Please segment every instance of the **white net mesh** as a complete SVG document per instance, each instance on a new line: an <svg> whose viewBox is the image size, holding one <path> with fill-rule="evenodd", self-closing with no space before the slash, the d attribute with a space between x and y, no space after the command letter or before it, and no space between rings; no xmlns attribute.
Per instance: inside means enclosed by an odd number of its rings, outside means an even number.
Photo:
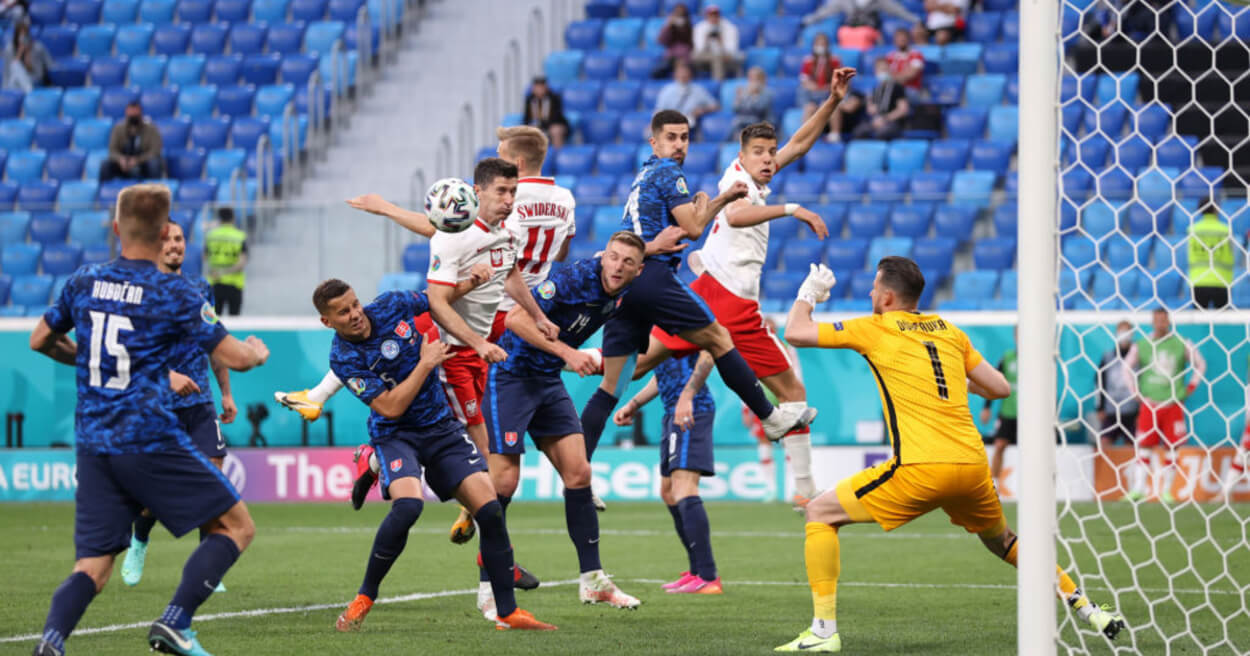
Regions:
<svg viewBox="0 0 1250 656"><path fill-rule="evenodd" d="M1250 8L1207 0L1065 0L1062 4L1060 130L1058 373L1059 461L1076 469L1080 483L1059 485L1059 559L1096 603L1110 603L1123 613L1130 628L1113 643L1116 650L1131 653L1250 653L1250 481L1235 469L1246 421L1246 385L1250 359L1250 285L1246 272L1246 180L1250 178ZM1069 651L1102 650L1103 637L1077 626L1073 614L1061 614L1060 646ZM1131 353L1117 347L1118 322L1129 321ZM1197 309L1195 300L1219 305L1223 294L1229 297L1228 309ZM1139 370L1125 370L1134 355Z"/></svg>

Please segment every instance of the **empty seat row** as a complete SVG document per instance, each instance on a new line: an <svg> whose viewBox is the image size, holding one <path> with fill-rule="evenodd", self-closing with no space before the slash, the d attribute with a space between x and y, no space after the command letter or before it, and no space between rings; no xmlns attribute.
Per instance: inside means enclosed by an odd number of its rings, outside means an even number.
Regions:
<svg viewBox="0 0 1250 656"><path fill-rule="evenodd" d="M141 88L137 86L93 87L66 90L46 88L26 94L21 104L23 119L0 119L0 126L8 126L15 134L34 129L36 119L51 119L61 116L71 119L89 119L98 116L120 120L127 105L136 101L145 105L145 113L159 117L177 113L193 117L210 117L215 111L232 116L248 115L253 111L262 116L281 116L292 101L299 102L301 94L307 104L307 88L286 82L280 84L251 84L220 86L212 84ZM283 73L296 79L307 74L312 62L306 61L298 65L292 57L291 64Z"/></svg>
<svg viewBox="0 0 1250 656"><path fill-rule="evenodd" d="M140 24L117 26L110 24L96 24L79 27L67 26L54 26L43 28L36 37L58 61L73 55L100 57L115 55L137 56L151 54L177 55L185 53L215 55L226 53L247 55L268 52L291 54L302 52L317 54L330 53L337 43L354 50L355 26L351 25L353 36L351 43L342 43L349 26L340 20L307 23L298 21L268 25L261 23L238 23L231 25L217 23L161 25Z"/></svg>
<svg viewBox="0 0 1250 656"><path fill-rule="evenodd" d="M213 21L232 23L258 22L313 21L325 19L352 22L356 20L359 11L365 4L364 0L215 0L35 0L30 3L29 14L34 25L45 26L62 24L85 25L97 23L118 24L141 23L154 25L207 23ZM392 10L402 11L402 7L393 4Z"/></svg>
<svg viewBox="0 0 1250 656"><path fill-rule="evenodd" d="M17 184L10 182L0 183L0 215L12 208L28 212L70 211L112 208L121 190L135 183L129 180L104 183L77 180L61 182L53 181L36 181ZM184 180L159 180L168 186L174 194L175 204L181 207L197 210L206 203L232 200L230 184L218 184L217 179L188 179ZM249 198L255 190L248 188ZM253 186L254 180L249 180L249 187Z"/></svg>

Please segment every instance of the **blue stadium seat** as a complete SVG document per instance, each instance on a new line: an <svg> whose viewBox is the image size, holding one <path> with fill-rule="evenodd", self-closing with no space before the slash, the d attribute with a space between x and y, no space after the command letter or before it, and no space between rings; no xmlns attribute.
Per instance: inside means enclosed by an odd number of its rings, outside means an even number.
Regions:
<svg viewBox="0 0 1250 656"><path fill-rule="evenodd" d="M619 132L624 141L629 142L645 138L649 131L651 112L627 112L621 115L619 127Z"/></svg>
<svg viewBox="0 0 1250 656"><path fill-rule="evenodd" d="M64 21L69 24L78 25L94 24L100 22L101 3L100 0L70 0L65 4Z"/></svg>
<svg viewBox="0 0 1250 656"><path fill-rule="evenodd" d="M161 87L164 83L165 73L168 62L168 57L162 54L151 56L138 56L130 59L128 69L129 84L142 88ZM123 81L110 84L110 87L126 83Z"/></svg>
<svg viewBox="0 0 1250 656"><path fill-rule="evenodd" d="M687 174L702 175L716 173L718 152L717 144L696 143L690 145L682 168Z"/></svg>
<svg viewBox="0 0 1250 656"><path fill-rule="evenodd" d="M888 146L885 142L868 140L855 140L848 145L845 152L845 167L847 171L860 175L864 175L883 170Z"/></svg>
<svg viewBox="0 0 1250 656"><path fill-rule="evenodd" d="M660 4L658 0L625 0L623 7L625 15L629 17L643 18L647 18L656 16L660 9Z"/></svg>
<svg viewBox="0 0 1250 656"><path fill-rule="evenodd" d="M121 24L134 23L136 19L139 4L138 0L104 0L101 11L100 19L102 23Z"/></svg>
<svg viewBox="0 0 1250 656"><path fill-rule="evenodd" d="M228 24L237 23L246 23L250 17L251 0L217 0L214 7L215 22Z"/></svg>
<svg viewBox="0 0 1250 656"><path fill-rule="evenodd" d="M923 82L932 102L941 105L950 106L959 105L963 97L965 80L964 76L948 75L925 76Z"/></svg>
<svg viewBox="0 0 1250 656"><path fill-rule="evenodd" d="M1169 105L1153 101L1136 111L1134 117L1134 132L1155 141L1170 133L1172 122L1172 111Z"/></svg>
<svg viewBox="0 0 1250 656"><path fill-rule="evenodd" d="M36 123L33 141L35 148L46 150L58 150L68 148L74 124L73 119L65 118L45 118Z"/></svg>
<svg viewBox="0 0 1250 656"><path fill-rule="evenodd" d="M227 41L229 49L232 54L241 54L245 55L258 54L264 51L268 31L267 26L244 23L236 23L231 26Z"/></svg>
<svg viewBox="0 0 1250 656"><path fill-rule="evenodd" d="M43 170L47 154L43 151L26 150L10 152L7 160L5 174L10 181L25 183L42 179L43 175Z"/></svg>
<svg viewBox="0 0 1250 656"><path fill-rule="evenodd" d="M257 115L277 118L282 116L286 108L293 100L295 89L292 84L262 86L258 89L255 101Z"/></svg>
<svg viewBox="0 0 1250 656"><path fill-rule="evenodd" d="M78 54L93 56L107 56L111 54L116 30L115 26L111 24L96 24L79 27L76 38L76 49Z"/></svg>
<svg viewBox="0 0 1250 656"><path fill-rule="evenodd" d="M566 146L556 152L554 157L556 170L563 175L580 175L589 174L593 171L596 151L595 146Z"/></svg>
<svg viewBox="0 0 1250 656"><path fill-rule="evenodd" d="M11 89L0 89L0 119L5 119L18 118L24 98L24 93L20 91Z"/></svg>
<svg viewBox="0 0 1250 656"><path fill-rule="evenodd" d="M1002 13L995 11L969 12L966 19L965 37L970 41L986 44L985 58L988 58L990 50L999 37L1002 25Z"/></svg>
<svg viewBox="0 0 1250 656"><path fill-rule="evenodd" d="M226 118L202 118L195 120L191 128L190 133L191 147L211 150L225 147L230 127L230 120Z"/></svg>
<svg viewBox="0 0 1250 656"><path fill-rule="evenodd" d="M808 272L810 263L820 263L823 259L825 243L819 240L793 240L788 242L781 254L782 263L786 271Z"/></svg>
<svg viewBox="0 0 1250 656"><path fill-rule="evenodd" d="M782 55L782 50L778 47L764 46L766 47L754 47L747 50L745 54L745 65L747 69L758 66L769 76L776 75L780 66Z"/></svg>
<svg viewBox="0 0 1250 656"><path fill-rule="evenodd" d="M173 117L156 120L155 124L162 136L163 149L168 152L185 148L191 128L191 118L185 117Z"/></svg>
<svg viewBox="0 0 1250 656"><path fill-rule="evenodd" d="M304 23L299 22L281 23L271 25L268 32L268 52L286 55L299 54L302 50L306 29Z"/></svg>
<svg viewBox="0 0 1250 656"><path fill-rule="evenodd" d="M955 275L952 290L955 299L966 299L987 300L992 298L999 283L999 271L990 271L974 270L960 272Z"/></svg>
<svg viewBox="0 0 1250 656"><path fill-rule="evenodd" d="M583 72L587 79L605 81L616 80L620 69L621 57L620 53L600 51L588 51L583 59Z"/></svg>
<svg viewBox="0 0 1250 656"><path fill-rule="evenodd" d="M223 148L210 151L205 163L205 174L206 178L228 181L237 172L241 172L246 162L247 152L240 148Z"/></svg>
<svg viewBox="0 0 1250 656"><path fill-rule="evenodd" d="M970 139L980 138L984 132L987 116L986 110L971 108L958 108L946 112L946 130L949 138Z"/></svg>
<svg viewBox="0 0 1250 656"><path fill-rule="evenodd" d="M41 259L41 267L44 274L55 276L67 275L74 272L79 266L82 258L82 247L78 245L60 243L45 246Z"/></svg>
<svg viewBox="0 0 1250 656"><path fill-rule="evenodd" d="M911 257L914 243L911 238L903 237L876 237L871 240L867 257L871 266L885 257L894 255L905 257Z"/></svg>
<svg viewBox="0 0 1250 656"><path fill-rule="evenodd" d="M718 170L723 171L729 167L737 158L739 154L740 148L739 144L731 142L729 143L720 144L718 153L717 166Z"/></svg>
<svg viewBox="0 0 1250 656"><path fill-rule="evenodd" d="M180 89L177 104L179 116L185 116L195 119L212 117L218 89L214 86L187 86Z"/></svg>
<svg viewBox="0 0 1250 656"><path fill-rule="evenodd" d="M889 222L891 233L895 236L909 237L917 239L925 237L928 233L933 213L933 205L929 203L922 203L904 204L900 203L894 205L889 216Z"/></svg>
<svg viewBox="0 0 1250 656"><path fill-rule="evenodd" d="M1097 131L1112 138L1118 137L1122 130L1129 112L1129 107L1119 100L1096 109L1089 109L1084 113L1083 122L1087 132Z"/></svg>
<svg viewBox="0 0 1250 656"><path fill-rule="evenodd" d="M123 25L118 28L115 38L114 45L117 54L126 56L145 55L149 52L155 28L149 24L136 24L134 25Z"/></svg>
<svg viewBox="0 0 1250 656"><path fill-rule="evenodd" d="M907 190L910 180L907 175L886 173L867 175L866 188L867 195L874 200L894 202L901 201Z"/></svg>
<svg viewBox="0 0 1250 656"><path fill-rule="evenodd" d="M182 149L169 151L166 157L167 173L170 178L182 180L195 180L202 177L206 153L201 150L189 150Z"/></svg>
<svg viewBox="0 0 1250 656"><path fill-rule="evenodd" d="M597 110L602 87L600 81L576 81L565 86L561 93L565 109L575 112L592 112Z"/></svg>
<svg viewBox="0 0 1250 656"><path fill-rule="evenodd" d="M23 102L23 115L27 118L35 119L52 118L58 116L63 94L63 90L59 88L44 87L33 89L25 95Z"/></svg>
<svg viewBox="0 0 1250 656"><path fill-rule="evenodd" d="M85 152L70 150L59 150L50 152L45 167L47 177L51 180L59 181L78 180L83 177L84 172Z"/></svg>
<svg viewBox="0 0 1250 656"><path fill-rule="evenodd" d="M987 207L993 189L996 173L989 171L956 171L952 179L952 193L951 200L952 204L980 207Z"/></svg>
<svg viewBox="0 0 1250 656"><path fill-rule="evenodd" d="M166 70L169 84L175 86L187 86L200 84L206 64L206 57L202 54L192 54L190 55L175 55L170 58Z"/></svg>
<svg viewBox="0 0 1250 656"><path fill-rule="evenodd" d="M567 48L575 50L598 50L602 39L604 26L603 21L596 19L574 21L565 28L565 40Z"/></svg>
<svg viewBox="0 0 1250 656"><path fill-rule="evenodd" d="M1011 157L1015 149L1013 144L996 141L975 141L971 151L971 164L973 169L986 171L1003 172L1007 171Z"/></svg>
<svg viewBox="0 0 1250 656"><path fill-rule="evenodd" d="M928 286L931 286L935 291L941 281L931 279L927 272L937 273L943 281L949 274L952 268L954 255L957 245L956 239L948 237L938 237L930 239L919 239L915 241L912 248L911 257L926 274L926 278L930 278Z"/></svg>
<svg viewBox="0 0 1250 656"><path fill-rule="evenodd" d="M37 122L32 118L24 119L11 119L0 121L0 149L11 151L24 150L30 148Z"/></svg>
<svg viewBox="0 0 1250 656"><path fill-rule="evenodd" d="M866 179L863 175L850 174L840 175L835 173L828 176L826 181L825 190L831 201L840 202L858 202L866 187Z"/></svg>
<svg viewBox="0 0 1250 656"><path fill-rule="evenodd" d="M809 49L798 47L789 47L784 50L781 57L780 66L780 74L792 77L798 77L802 64L809 52Z"/></svg>
<svg viewBox="0 0 1250 656"><path fill-rule="evenodd" d="M997 206L994 210L992 216L992 222L995 228L996 236L1003 237L1016 237L1018 224L1017 215L1017 207L1014 201L1010 201Z"/></svg>
<svg viewBox="0 0 1250 656"><path fill-rule="evenodd" d="M99 184L94 180L68 180L61 183L57 193L56 204L61 211L68 211L89 209L94 206Z"/></svg>
<svg viewBox="0 0 1250 656"><path fill-rule="evenodd" d="M923 170L930 142L923 140L898 139L890 143L887 158L887 167L890 173L908 174Z"/></svg>
<svg viewBox="0 0 1250 656"><path fill-rule="evenodd" d="M54 25L42 27L36 39L43 44L51 56L55 58L67 57L73 55L76 47L78 29L77 25Z"/></svg>
<svg viewBox="0 0 1250 656"><path fill-rule="evenodd" d="M260 137L268 134L270 129L270 119L246 116L236 118L232 121L230 129L230 140L232 147L250 150L255 149Z"/></svg>
<svg viewBox="0 0 1250 656"><path fill-rule="evenodd" d="M1061 123L1062 127L1071 136L1078 134L1082 124L1082 118L1085 111L1085 106L1082 102L1072 101L1062 106L1061 111Z"/></svg>
<svg viewBox="0 0 1250 656"><path fill-rule="evenodd" d="M219 116L229 117L250 116L256 91L255 87L251 85L227 86L218 88L216 98L216 107Z"/></svg>
<svg viewBox="0 0 1250 656"><path fill-rule="evenodd" d="M113 258L109 244L96 244L85 247L82 261L83 265L106 263Z"/></svg>
<svg viewBox="0 0 1250 656"><path fill-rule="evenodd" d="M80 119L76 121L72 139L73 147L81 150L106 149L112 128L112 121L105 119L93 119Z"/></svg>
<svg viewBox="0 0 1250 656"><path fill-rule="evenodd" d="M27 238L28 229L32 219L30 211L18 211L16 212L0 212L0 244L19 243L24 242Z"/></svg>
<svg viewBox="0 0 1250 656"><path fill-rule="evenodd" d="M101 117L119 120L124 116L126 106L130 103L139 100L140 94L138 87L122 87L107 87L103 89L100 104L100 113Z"/></svg>
<svg viewBox="0 0 1250 656"><path fill-rule="evenodd" d="M699 128L703 141L714 143L718 143L728 140L732 135L730 134L735 119L733 113L721 111L704 115L699 122Z"/></svg>
<svg viewBox="0 0 1250 656"><path fill-rule="evenodd" d="M981 59L983 47L980 43L957 42L946 45L942 51L942 56L939 67L943 74L969 75L976 73Z"/></svg>
<svg viewBox="0 0 1250 656"><path fill-rule="evenodd" d="M309 22L322 20L325 17L327 8L327 0L291 0L290 7L291 19L295 21L302 21ZM356 20L353 14L351 20Z"/></svg>
<svg viewBox="0 0 1250 656"><path fill-rule="evenodd" d="M393 291L401 291L418 290L424 288L425 284L425 280L424 271L420 272L392 273L385 274L379 279L377 294Z"/></svg>
<svg viewBox="0 0 1250 656"><path fill-rule="evenodd" d="M572 51L557 51L548 55L544 62L544 72L550 84L557 86L576 80L579 74L583 55L581 51L574 50Z"/></svg>
<svg viewBox="0 0 1250 656"><path fill-rule="evenodd" d="M1152 210L1159 210L1171 203L1176 179L1180 176L1176 168L1164 167L1143 170L1136 182L1136 194L1140 201L1148 208Z"/></svg>
<svg viewBox="0 0 1250 656"><path fill-rule="evenodd" d="M10 292L13 280L11 275L6 274L0 274L0 306L8 305Z"/></svg>
<svg viewBox="0 0 1250 656"><path fill-rule="evenodd" d="M1099 175L1096 183L1099 195L1108 199L1119 199L1131 197L1134 189L1134 181L1130 174L1119 168L1112 168Z"/></svg>
<svg viewBox="0 0 1250 656"><path fill-rule="evenodd" d="M46 181L34 180L23 182L19 188L16 201L16 207L21 210L44 211L49 211L54 208L56 196L58 191L58 183L54 181Z"/></svg>
<svg viewBox="0 0 1250 656"><path fill-rule="evenodd" d="M42 245L30 243L6 243L0 251L0 269L9 275L16 276L27 275L36 273L40 256L42 252Z"/></svg>
<svg viewBox="0 0 1250 656"><path fill-rule="evenodd" d="M159 26L174 23L174 14L177 3L173 0L142 0L140 4L138 15L141 22L147 23Z"/></svg>
<svg viewBox="0 0 1250 656"><path fill-rule="evenodd" d="M847 225L849 233L852 237L871 238L885 235L887 220L890 208L888 204L858 205L853 205L849 207L847 214Z"/></svg>
<svg viewBox="0 0 1250 656"><path fill-rule="evenodd" d="M819 203L825 177L823 173L791 173L784 176L778 189L788 203L814 204Z"/></svg>
<svg viewBox="0 0 1250 656"><path fill-rule="evenodd" d="M155 119L165 118L173 115L177 100L177 91L167 87L146 88L139 97L145 114L149 117Z"/></svg>
<svg viewBox="0 0 1250 656"><path fill-rule="evenodd" d="M31 241L46 247L53 244L64 244L67 236L69 220L69 216L52 212L41 212L32 215L29 227L29 234Z"/></svg>
<svg viewBox="0 0 1250 656"><path fill-rule="evenodd" d="M237 84L241 74L244 59L242 55L216 55L206 59L203 73L204 83L210 85L225 86Z"/></svg>
<svg viewBox="0 0 1250 656"><path fill-rule="evenodd" d="M961 243L971 239L973 227L976 219L976 211L972 208L944 205L939 205L934 213L934 231L937 236L954 238Z"/></svg>
<svg viewBox="0 0 1250 656"><path fill-rule="evenodd" d="M761 286L761 296L764 301L782 300L787 303L791 302L797 293L800 286L807 275L807 271L773 271L764 276Z"/></svg>
<svg viewBox="0 0 1250 656"><path fill-rule="evenodd" d="M330 0L328 4L326 15L329 20L335 20L343 22L347 24L349 28L353 27L358 18L360 10L365 6L364 0ZM253 14L256 15L256 6L254 2L253 9Z"/></svg>
<svg viewBox="0 0 1250 656"><path fill-rule="evenodd" d="M199 211L206 203L215 202L217 195L218 185L217 180L191 180L185 181L180 185L177 195L177 202L181 207L195 211Z"/></svg>
<svg viewBox="0 0 1250 656"><path fill-rule="evenodd" d="M1077 146L1077 157L1084 166L1092 170L1099 170L1103 168L1113 149L1113 143L1101 134L1095 133L1087 135Z"/></svg>
<svg viewBox="0 0 1250 656"><path fill-rule="evenodd" d="M272 24L281 23L287 21L288 13L289 0L255 0L252 4L252 18L257 21Z"/></svg>
<svg viewBox="0 0 1250 656"><path fill-rule="evenodd" d="M261 86L275 84L283 56L276 53L265 54L253 55L245 57L241 70L242 81L247 84Z"/></svg>
<svg viewBox="0 0 1250 656"><path fill-rule="evenodd" d="M1117 272L1122 272L1132 268L1137 261L1137 253L1134 245L1124 234L1116 233L1109 236L1100 246L1102 258L1111 270ZM1148 247L1143 254L1142 262L1144 262L1149 252Z"/></svg>
<svg viewBox="0 0 1250 656"><path fill-rule="evenodd" d="M590 146L590 155L584 168L578 167L579 162L582 155L578 153L570 153L571 160L565 163L557 162L557 168L560 173L582 175L591 173L590 163L597 159L598 171L600 175L609 176L620 176L634 171L636 147L632 144L610 145L600 146L596 157L594 148ZM564 168L571 165L573 169ZM570 150L567 146L564 150Z"/></svg>
<svg viewBox="0 0 1250 656"><path fill-rule="evenodd" d="M36 26L61 24L65 8L64 3L56 0L36 0L31 3L27 9L28 16L31 23Z"/></svg>
<svg viewBox="0 0 1250 656"><path fill-rule="evenodd" d="M664 58L663 51L655 48L647 48L643 49L621 53L621 72L626 79L642 81L651 79L652 74L661 64Z"/></svg>
<svg viewBox="0 0 1250 656"><path fill-rule="evenodd" d="M1189 135L1176 135L1158 143L1155 150L1156 164L1161 167L1171 167L1181 169L1187 169L1193 165L1194 152L1197 148L1197 138Z"/></svg>
<svg viewBox="0 0 1250 656"><path fill-rule="evenodd" d="M1137 101L1137 93L1139 82L1139 74L1135 72L1127 72L1119 74L1108 73L1099 76L1094 99L1096 106L1101 106L1118 99L1129 105L1135 105Z"/></svg>
<svg viewBox="0 0 1250 656"><path fill-rule="evenodd" d="M875 268L876 262L869 262L869 265L875 269L871 271L860 270L852 272L849 294L852 299L859 300L868 299L874 284L876 275ZM840 303L838 307L842 307Z"/></svg>
<svg viewBox="0 0 1250 656"><path fill-rule="evenodd" d="M154 53L168 56L184 54L187 50L191 39L192 27L184 23L161 25L156 28L152 38L152 48Z"/></svg>
<svg viewBox="0 0 1250 656"><path fill-rule="evenodd" d="M802 160L806 169L825 172L839 171L843 169L844 145L840 143L817 142Z"/></svg>
<svg viewBox="0 0 1250 656"><path fill-rule="evenodd" d="M1015 256L1016 243L1015 239L1007 238L990 238L978 240L975 244L973 250L973 260L977 269L990 270L1004 270L1013 268Z"/></svg>
<svg viewBox="0 0 1250 656"><path fill-rule="evenodd" d="M935 170L931 172L917 173L912 175L909 188L913 201L926 201L945 200L946 196L950 192L952 175L951 171L938 170L935 165Z"/></svg>
<svg viewBox="0 0 1250 656"><path fill-rule="evenodd" d="M637 18L615 18L609 20L604 24L602 36L602 46L603 50L623 52L636 49L639 44L644 21Z"/></svg>
<svg viewBox="0 0 1250 656"><path fill-rule="evenodd" d="M88 67L87 72L92 87L111 86L125 84L128 66L128 58L123 57L96 57L92 59ZM75 88L66 91L87 91L88 89ZM93 89L98 98L99 89Z"/></svg>
<svg viewBox="0 0 1250 656"><path fill-rule="evenodd" d="M429 250L427 245L423 243L413 243L405 247L402 257L402 263L405 272L416 273L424 273L428 270L429 262Z"/></svg>
<svg viewBox="0 0 1250 656"><path fill-rule="evenodd" d="M799 17L789 16L782 17L768 16L763 19L762 33L763 45L783 48L793 46L798 38L801 25Z"/></svg>
<svg viewBox="0 0 1250 656"><path fill-rule="evenodd" d="M577 214L582 214L581 204L600 205L611 203L616 178L613 176L595 175L578 176L577 183L573 188L574 197L578 200L579 206Z"/></svg>
<svg viewBox="0 0 1250 656"><path fill-rule="evenodd" d="M92 59L84 54L79 56L63 57L55 59L47 71L49 84L54 86L65 87L85 86Z"/></svg>
<svg viewBox="0 0 1250 656"><path fill-rule="evenodd" d="M182 23L194 24L211 22L214 0L178 0L176 12L177 20Z"/></svg>
<svg viewBox="0 0 1250 656"><path fill-rule="evenodd" d="M971 107L988 107L1001 104L1006 84L1006 75L996 73L990 73L982 75L972 75L968 77L965 88L965 105Z"/></svg>
<svg viewBox="0 0 1250 656"><path fill-rule="evenodd" d="M624 81L611 81L604 84L602 92L602 100L605 109L610 111L631 112L637 109L642 86L639 82L631 80Z"/></svg>
<svg viewBox="0 0 1250 656"><path fill-rule="evenodd" d="M229 31L225 25L218 23L204 23L193 26L190 38L190 50L192 54L215 55L224 53L226 41Z"/></svg>
<svg viewBox="0 0 1250 656"><path fill-rule="evenodd" d="M32 272L27 275L15 275L13 285L10 291L10 300L14 306L25 306L28 310L27 316L37 316L30 313L36 312L42 315L49 303L51 290L54 282L53 275L36 275Z"/></svg>
<svg viewBox="0 0 1250 656"><path fill-rule="evenodd" d="M615 205L617 206L602 206L597 209L593 217L593 235L596 240L604 238L621 227L624 210L623 206Z"/></svg>

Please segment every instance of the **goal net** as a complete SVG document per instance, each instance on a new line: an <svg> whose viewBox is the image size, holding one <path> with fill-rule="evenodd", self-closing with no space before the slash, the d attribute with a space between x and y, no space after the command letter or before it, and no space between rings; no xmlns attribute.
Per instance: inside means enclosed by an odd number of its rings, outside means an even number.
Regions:
<svg viewBox="0 0 1250 656"><path fill-rule="evenodd" d="M1079 479L1063 478L1055 490L1056 556L1096 603L1110 603L1124 615L1129 628L1111 644L1061 610L1057 616L1056 642L1059 652L1250 654L1250 479L1236 469L1246 422L1247 376L1250 371L1250 280L1246 273L1247 187L1250 170L1250 7L1210 0L1060 0L1056 46L1060 71L1050 112L1059 139L1053 183L1059 190L1052 226L1056 288L1054 362L1058 394L1054 410L1057 462L1078 462Z"/></svg>

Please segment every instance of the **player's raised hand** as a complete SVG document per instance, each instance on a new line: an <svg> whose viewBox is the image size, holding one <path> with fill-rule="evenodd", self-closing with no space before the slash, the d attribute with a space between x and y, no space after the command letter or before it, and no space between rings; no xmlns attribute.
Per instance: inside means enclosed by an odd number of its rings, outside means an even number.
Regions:
<svg viewBox="0 0 1250 656"><path fill-rule="evenodd" d="M386 216L390 203L377 194L365 194L346 200L347 204L353 208L382 216Z"/></svg>
<svg viewBox="0 0 1250 656"><path fill-rule="evenodd" d="M267 346L262 340L255 336L248 336L244 341L247 345L253 349L259 359L259 364L264 364L270 355L270 352Z"/></svg>
<svg viewBox="0 0 1250 656"><path fill-rule="evenodd" d="M420 351L420 360L423 362L428 362L434 365L439 365L451 358L454 354L447 343L441 341L436 337L427 337L422 344Z"/></svg>
<svg viewBox="0 0 1250 656"><path fill-rule="evenodd" d="M846 95L849 89L850 81L856 76L856 72L855 68L845 67L834 70L830 86L830 95L835 101L835 103L840 102Z"/></svg>
<svg viewBox="0 0 1250 656"><path fill-rule="evenodd" d="M809 274L800 287L797 296L797 300L804 301L814 306L829 299L831 289L836 283L836 278L833 272L823 264L811 264Z"/></svg>
<svg viewBox="0 0 1250 656"><path fill-rule="evenodd" d="M794 217L807 224L816 236L822 240L829 236L829 231L826 225L820 217L813 212L805 208L801 207L794 212Z"/></svg>
<svg viewBox="0 0 1250 656"><path fill-rule="evenodd" d="M186 396L198 393L201 391L197 384L190 377L171 370L169 373L171 387L175 393L181 396Z"/></svg>
<svg viewBox="0 0 1250 656"><path fill-rule="evenodd" d="M747 196L750 191L744 181L736 181L720 195L727 198L727 202L732 202Z"/></svg>
<svg viewBox="0 0 1250 656"><path fill-rule="evenodd" d="M678 252L687 248L688 244L678 243L687 237L685 230L679 226L668 226L662 230L648 246L647 250L647 254L661 254Z"/></svg>
<svg viewBox="0 0 1250 656"><path fill-rule="evenodd" d="M237 408L232 395L223 395L222 400L222 412L219 416L220 423L229 424L233 422L237 416Z"/></svg>
<svg viewBox="0 0 1250 656"><path fill-rule="evenodd" d="M586 352L574 349L569 349L570 352L563 357L569 370L577 373L580 377L584 377L596 374L598 371L598 364L593 356Z"/></svg>
<svg viewBox="0 0 1250 656"><path fill-rule="evenodd" d="M613 422L619 426L629 426L633 424L636 412L636 405L631 398L623 407L617 410L613 417Z"/></svg>
<svg viewBox="0 0 1250 656"><path fill-rule="evenodd" d="M506 360L508 356L506 351L497 345L487 342L483 342L481 346L475 348L475 350L480 357L488 363L497 363Z"/></svg>

